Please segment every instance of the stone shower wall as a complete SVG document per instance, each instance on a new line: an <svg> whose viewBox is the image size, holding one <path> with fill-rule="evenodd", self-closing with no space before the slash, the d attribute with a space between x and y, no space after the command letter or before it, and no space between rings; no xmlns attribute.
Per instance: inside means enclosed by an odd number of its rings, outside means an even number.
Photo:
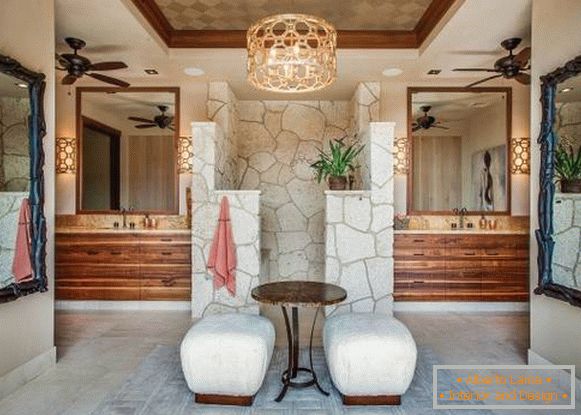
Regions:
<svg viewBox="0 0 581 415"><path fill-rule="evenodd" d="M14 282L14 277L12 271L12 262L14 258L14 251L19 218L19 212L22 200L28 196L28 192L2 192L0 195L0 229L2 230L0 233L0 289Z"/></svg>
<svg viewBox="0 0 581 415"><path fill-rule="evenodd" d="M233 190L238 188L239 183L237 171L237 158L238 152L236 136L237 130L237 99L226 82L213 82L209 84L207 105L208 119L219 125L222 133L221 139L215 141L216 173L216 178L215 189Z"/></svg>
<svg viewBox="0 0 581 415"><path fill-rule="evenodd" d="M369 167L370 190L357 192L326 192L326 257L325 278L327 282L339 285L348 291L348 299L337 307L326 307L327 315L345 312L371 312L391 314L393 302L393 231L394 202L393 161L393 140L395 123L371 123L368 129L361 132L361 139L369 145L368 163Z"/></svg>
<svg viewBox="0 0 581 415"><path fill-rule="evenodd" d="M553 278L556 283L572 288L581 289L581 195L577 194L565 194L559 193L555 195L554 208L554 236L555 244L553 258Z"/></svg>
<svg viewBox="0 0 581 415"><path fill-rule="evenodd" d="M0 191L18 192L23 191L27 191L29 186L29 144L28 129L29 103L28 98L2 97L0 99Z"/></svg>
<svg viewBox="0 0 581 415"><path fill-rule="evenodd" d="M225 167L231 157L226 154L218 158L218 149L228 147L222 143L228 139L215 122L192 123L193 145L193 160L192 193L194 195L192 209L192 247L193 267L192 290L192 317L201 317L208 314L234 312L258 313L258 306L250 295L251 289L258 285L260 266L260 228L259 213L260 196L258 191L216 190L216 183L224 184L237 181L235 172L221 174L229 170ZM206 269L210 249L217 224L220 202L224 196L228 198L234 239L237 249L236 296L232 298L224 287L218 290L214 289L212 276Z"/></svg>
<svg viewBox="0 0 581 415"><path fill-rule="evenodd" d="M327 145L329 140L347 137L350 133L350 114L348 102L308 101L238 101L239 178L241 178L240 189L256 189L262 192L261 205L262 247L265 259L268 258L268 269L263 279L269 281L296 279L322 281L324 277L324 191L327 187L326 183L318 184L309 165L317 158L317 149Z"/></svg>

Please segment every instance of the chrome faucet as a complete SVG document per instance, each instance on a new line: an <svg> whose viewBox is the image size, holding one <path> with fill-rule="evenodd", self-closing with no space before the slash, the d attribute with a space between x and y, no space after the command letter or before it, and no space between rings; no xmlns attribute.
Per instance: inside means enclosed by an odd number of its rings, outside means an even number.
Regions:
<svg viewBox="0 0 581 415"><path fill-rule="evenodd" d="M467 208L463 207L461 209L455 208L453 209L453 213L458 216L459 216L459 229L464 229L465 225L465 220L467 213Z"/></svg>
<svg viewBox="0 0 581 415"><path fill-rule="evenodd" d="M124 229L128 227L127 224L127 214L132 210L131 206L129 209L123 208L121 209L122 219L123 217L122 226Z"/></svg>

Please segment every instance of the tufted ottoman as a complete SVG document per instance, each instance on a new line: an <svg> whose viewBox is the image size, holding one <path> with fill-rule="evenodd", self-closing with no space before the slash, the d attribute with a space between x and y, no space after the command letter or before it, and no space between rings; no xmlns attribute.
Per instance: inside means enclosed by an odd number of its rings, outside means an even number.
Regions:
<svg viewBox="0 0 581 415"><path fill-rule="evenodd" d="M416 345L410 333L403 323L390 316L370 313L352 313L338 315L328 319L325 324L323 336L325 353L331 377L335 386L342 395L344 404L349 405L399 405L402 394L406 392L414 375L417 353Z"/></svg>
<svg viewBox="0 0 581 415"><path fill-rule="evenodd" d="M191 327L181 343L181 360L183 372L189 388L195 393L195 402L228 405L251 405L255 395L262 384L272 356L275 339L275 331L271 322L264 317L244 314L219 314L205 317Z"/></svg>

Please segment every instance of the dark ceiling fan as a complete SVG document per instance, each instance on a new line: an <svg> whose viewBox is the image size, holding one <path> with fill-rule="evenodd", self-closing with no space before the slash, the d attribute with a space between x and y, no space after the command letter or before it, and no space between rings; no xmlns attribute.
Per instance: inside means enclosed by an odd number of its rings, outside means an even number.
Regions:
<svg viewBox="0 0 581 415"><path fill-rule="evenodd" d="M420 106L420 110L425 114L417 119L416 122L412 123L412 133L422 129L427 130L431 128L435 128L444 129L448 130L450 128L442 126L438 121L437 122L435 117L431 116L428 114L432 107L428 105Z"/></svg>
<svg viewBox="0 0 581 415"><path fill-rule="evenodd" d="M526 47L517 54L513 54L513 50L516 49L521 42L521 38L510 38L501 42L501 46L509 52L509 55L499 59L495 63L493 69L477 68L459 68L453 69L453 71L474 72L483 72L496 73L496 75L491 76L470 84L466 87L471 87L488 81L497 78L503 77L507 79L514 79L522 84L529 85L531 81L530 74L523 72L530 69L528 65L531 55L531 47Z"/></svg>
<svg viewBox="0 0 581 415"><path fill-rule="evenodd" d="M84 75L88 76L103 82L122 87L127 87L131 84L121 80L94 72L92 71L104 71L122 69L128 68L124 62L113 61L109 62L102 62L93 64L90 60L78 54L77 51L85 47L87 43L82 40L76 38L68 37L64 39L68 45L73 49L73 53L56 54L56 58L61 67L56 66L56 69L69 72L60 82L64 85L71 85Z"/></svg>
<svg viewBox="0 0 581 415"><path fill-rule="evenodd" d="M162 105L156 106L161 112L161 114L154 117L153 120L148 119L139 117L128 117L129 120L139 122L144 124L135 125L135 128L141 129L152 128L157 127L161 129L168 129L174 132L174 128L172 125L174 118L173 116L165 115L169 107Z"/></svg>

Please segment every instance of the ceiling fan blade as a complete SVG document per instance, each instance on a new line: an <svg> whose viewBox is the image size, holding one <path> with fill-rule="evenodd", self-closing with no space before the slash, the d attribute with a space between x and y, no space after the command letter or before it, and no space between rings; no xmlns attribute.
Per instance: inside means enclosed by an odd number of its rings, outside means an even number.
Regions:
<svg viewBox="0 0 581 415"><path fill-rule="evenodd" d="M524 68L527 64L529 61L531 57L531 49L530 47L526 47L514 57L514 62L515 62L520 66L518 67Z"/></svg>
<svg viewBox="0 0 581 415"><path fill-rule="evenodd" d="M55 54L55 58L60 65L66 68L70 67L70 63L69 61L58 54Z"/></svg>
<svg viewBox="0 0 581 415"><path fill-rule="evenodd" d="M149 123L153 124L156 122L153 120L149 120L144 118L138 117L128 117L128 120L140 122L145 123Z"/></svg>
<svg viewBox="0 0 581 415"><path fill-rule="evenodd" d="M135 128L142 129L148 128L152 128L158 126L155 124L139 124L141 125L136 125Z"/></svg>
<svg viewBox="0 0 581 415"><path fill-rule="evenodd" d="M78 79L76 76L68 74L62 79L61 84L64 85L72 85Z"/></svg>
<svg viewBox="0 0 581 415"><path fill-rule="evenodd" d="M104 71L111 70L124 69L128 67L124 62L116 61L113 61L109 62L103 62L92 64L89 66L89 70L96 71Z"/></svg>
<svg viewBox="0 0 581 415"><path fill-rule="evenodd" d="M496 75L477 81L466 86L468 88L473 87L480 84L496 78L502 77L501 73L500 75Z"/></svg>
<svg viewBox="0 0 581 415"><path fill-rule="evenodd" d="M519 74L515 76L515 79L522 84L526 85L530 85L531 81L531 77L529 74L523 73L519 73Z"/></svg>
<svg viewBox="0 0 581 415"><path fill-rule="evenodd" d="M464 72L498 72L494 69L474 68L456 68L451 71Z"/></svg>
<svg viewBox="0 0 581 415"><path fill-rule="evenodd" d="M100 81L115 85L122 87L128 87L131 85L130 84L124 81L97 73L87 73L85 74L89 76Z"/></svg>

